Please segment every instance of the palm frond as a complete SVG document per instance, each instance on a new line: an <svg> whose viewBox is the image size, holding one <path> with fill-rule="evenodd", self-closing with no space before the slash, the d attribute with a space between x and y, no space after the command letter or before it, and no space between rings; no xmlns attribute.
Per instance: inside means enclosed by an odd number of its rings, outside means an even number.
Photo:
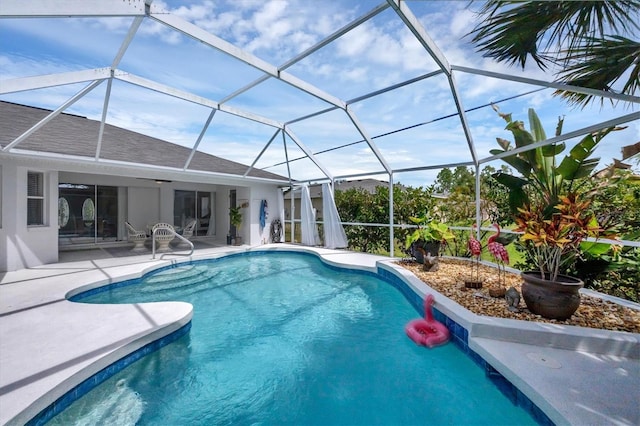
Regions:
<svg viewBox="0 0 640 426"><path fill-rule="evenodd" d="M584 44L590 46L567 51L567 61L573 63L558 74L557 81L566 84L606 91L613 91L613 84L628 73L628 77L619 92L633 95L640 89L640 42L634 41L621 36L609 36L604 38L589 37ZM571 104L584 107L594 100L594 95L590 95L563 90L558 90L553 93L565 99Z"/></svg>
<svg viewBox="0 0 640 426"><path fill-rule="evenodd" d="M473 35L472 41L485 56L493 58L501 62L506 62L512 65L518 63L524 68L529 55L540 67L544 69L547 59L538 53L538 44L545 31L553 23L553 18L549 14L538 16L536 4L530 3L524 3L509 1L489 1L480 12L482 23L475 27L468 35ZM535 20L530 19L532 15L540 18Z"/></svg>
<svg viewBox="0 0 640 426"><path fill-rule="evenodd" d="M624 34L640 27L634 18L640 10L640 1L634 0L579 1L535 1L525 2L519 1L489 0L479 12L480 23L468 34L473 36L472 41L483 55L512 65L517 63L524 68L528 57L534 60L539 67L544 69L551 61L557 62L562 48L570 50L579 49L586 40L602 38L607 31L617 34ZM553 46L557 46L556 51L552 50Z"/></svg>

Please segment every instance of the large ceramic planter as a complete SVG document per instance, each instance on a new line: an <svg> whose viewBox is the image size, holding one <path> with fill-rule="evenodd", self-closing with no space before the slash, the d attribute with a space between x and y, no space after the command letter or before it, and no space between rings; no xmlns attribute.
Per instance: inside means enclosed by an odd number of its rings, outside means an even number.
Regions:
<svg viewBox="0 0 640 426"><path fill-rule="evenodd" d="M528 271L521 274L523 279L522 294L527 307L531 312L549 319L565 320L571 317L578 308L581 300L580 298L579 289L583 287L583 282L576 278L559 275L556 281L540 278L540 273L535 271Z"/></svg>

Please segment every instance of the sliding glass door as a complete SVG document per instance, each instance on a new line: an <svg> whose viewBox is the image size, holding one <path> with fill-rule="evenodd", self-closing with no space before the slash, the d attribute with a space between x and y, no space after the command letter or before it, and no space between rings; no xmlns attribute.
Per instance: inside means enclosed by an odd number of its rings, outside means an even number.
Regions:
<svg viewBox="0 0 640 426"><path fill-rule="evenodd" d="M178 228L183 228L195 218L197 221L194 235L215 235L215 221L213 217L215 193L198 191L194 191L176 190L174 196L174 226Z"/></svg>
<svg viewBox="0 0 640 426"><path fill-rule="evenodd" d="M61 244L82 243L95 243L99 241L115 241L117 237L118 225L118 194L117 187L88 185L81 184L59 183L58 214L59 237Z"/></svg>

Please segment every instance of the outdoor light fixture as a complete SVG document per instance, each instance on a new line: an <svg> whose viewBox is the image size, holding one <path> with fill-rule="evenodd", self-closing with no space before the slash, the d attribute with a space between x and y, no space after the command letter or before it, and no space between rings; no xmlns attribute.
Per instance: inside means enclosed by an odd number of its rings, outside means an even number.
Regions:
<svg viewBox="0 0 640 426"><path fill-rule="evenodd" d="M160 179L152 178L138 178L136 179L144 180L148 180L153 181L158 184L166 183L170 183L173 181L171 180Z"/></svg>

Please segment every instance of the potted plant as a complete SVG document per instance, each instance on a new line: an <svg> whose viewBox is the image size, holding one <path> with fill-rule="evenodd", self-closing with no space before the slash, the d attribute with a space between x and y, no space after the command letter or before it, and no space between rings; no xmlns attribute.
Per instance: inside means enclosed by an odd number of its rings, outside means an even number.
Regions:
<svg viewBox="0 0 640 426"><path fill-rule="evenodd" d="M565 150L565 143L549 145L503 157L504 161L517 170L521 176L516 176L503 172L495 173L494 178L509 190L509 206L517 226L515 230L523 232L518 247L524 250L527 263L536 270L522 272L523 281L522 294L529 311L547 318L562 320L569 318L578 309L580 302L579 290L584 285L581 280L560 274L580 258L582 241L586 238L615 237L601 229L591 208L587 193L581 189L580 179L590 176L600 159L589 159L597 145L609 132L620 129L612 127L586 136L574 146L558 165L555 158ZM511 120L511 114L501 114L494 108L507 123L507 129L513 133L516 149L548 139L533 108L529 110L530 132L525 130L523 122ZM507 152L512 149L509 141L497 138L500 149L491 151L493 155ZM560 135L563 121L560 117L556 130L556 136Z"/></svg>
<svg viewBox="0 0 640 426"><path fill-rule="evenodd" d="M241 226L242 222L242 218L241 207L230 207L229 212L230 223L235 229L235 233L234 237L235 245L241 245L241 238L239 235L239 230Z"/></svg>
<svg viewBox="0 0 640 426"><path fill-rule="evenodd" d="M431 219L426 215L419 217L409 217L410 221L418 226L416 230L407 236L405 243L405 247L410 255L415 258L420 263L424 263L424 255L429 254L432 256L439 256L440 245L448 240L453 240L455 237L448 225L435 219Z"/></svg>
<svg viewBox="0 0 640 426"><path fill-rule="evenodd" d="M524 233L521 238L521 246L524 247L531 262L537 266L537 271L526 271L522 273L524 283L522 289L523 297L530 311L548 318L563 320L568 318L576 311L580 304L579 289L584 285L581 279L559 274L580 257L582 241L588 237L598 238L603 231L598 224L595 215L589 210L590 200L582 200L576 193L571 193L566 196L561 196L560 201L549 218L545 218L543 209L529 205L519 209L519 213L515 218L517 226L516 230Z"/></svg>

